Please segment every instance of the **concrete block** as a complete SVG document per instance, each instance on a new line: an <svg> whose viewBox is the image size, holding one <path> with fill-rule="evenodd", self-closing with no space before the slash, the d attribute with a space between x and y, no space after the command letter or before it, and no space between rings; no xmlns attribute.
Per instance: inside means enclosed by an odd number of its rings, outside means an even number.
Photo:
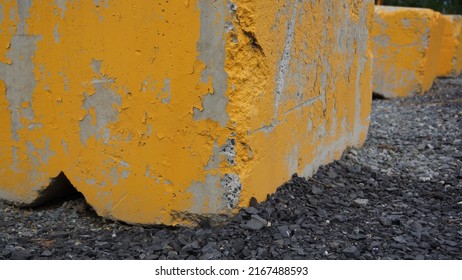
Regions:
<svg viewBox="0 0 462 280"><path fill-rule="evenodd" d="M227 218L254 198L261 201L295 173L308 177L321 165L338 158L347 146L360 145L366 138L371 104L371 54L368 41L373 18L373 0L279 1L248 0L122 1L3 1L0 5L0 39L0 122L4 131L0 134L0 197L22 204L35 203L51 191L60 192L59 176L67 178L101 216L141 224L193 224L205 218L215 223Z"/></svg>
<svg viewBox="0 0 462 280"><path fill-rule="evenodd" d="M374 59L373 66L373 91L387 98L410 96L416 94L421 94L430 89L434 80L438 75L438 67L444 30L444 20L440 13L427 9L383 6L375 6L375 17L372 34L373 54Z"/></svg>
<svg viewBox="0 0 462 280"><path fill-rule="evenodd" d="M441 49L438 73L438 75L443 77L454 76L459 76L462 72L462 15L443 15L444 27L444 37Z"/></svg>

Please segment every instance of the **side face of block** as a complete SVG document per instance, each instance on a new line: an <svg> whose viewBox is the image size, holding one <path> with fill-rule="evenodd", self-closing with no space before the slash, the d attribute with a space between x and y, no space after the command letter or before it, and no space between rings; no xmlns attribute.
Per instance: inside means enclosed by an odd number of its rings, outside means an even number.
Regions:
<svg viewBox="0 0 462 280"><path fill-rule="evenodd" d="M373 18L373 1L346 1L280 1L269 6L267 1L236 1L237 7L233 21L233 30L229 33L227 57L231 102L231 117L236 124L246 124L246 126L236 125L237 170L244 189L241 195L241 206L245 206L251 197L256 197L259 201L265 199L270 186L275 187L289 179L294 172L308 177L321 165L338 158L347 146L360 144L366 138L371 102L371 55L368 40Z"/></svg>
<svg viewBox="0 0 462 280"><path fill-rule="evenodd" d="M410 95L423 93L430 88L437 74L436 67L440 49L443 31L443 23L440 14L428 9L424 9L382 6L376 6L372 37L374 63L373 72L373 91L387 97L402 97Z"/></svg>
<svg viewBox="0 0 462 280"><path fill-rule="evenodd" d="M319 165L334 160L348 145L360 145L365 139L369 122L371 95L371 57L368 41L373 15L373 1L346 0L338 1L277 1L270 4L264 0L206 1L87 1L9 1L1 3L0 38L0 122L4 130L0 137L0 197L22 203L33 203L47 190L51 181L62 172L100 215L132 223L151 224L191 224L202 218L219 219L248 204L252 196L261 201L294 173L311 175Z"/></svg>
<svg viewBox="0 0 462 280"><path fill-rule="evenodd" d="M453 61L454 67L454 75L457 76L461 74L462 74L462 16L460 15L452 15L451 17L453 25L453 28L456 45L455 56Z"/></svg>
<svg viewBox="0 0 462 280"><path fill-rule="evenodd" d="M462 39L462 16L458 15L443 15L444 27L444 37L442 43L440 57L439 61L438 76L446 77L449 76L457 76L461 74L462 68L462 45L461 47Z"/></svg>
<svg viewBox="0 0 462 280"><path fill-rule="evenodd" d="M425 62L424 74L423 87L423 92L429 90L433 84L434 80L438 77L439 71L439 65L442 63L440 59L441 55L441 50L443 46L445 28L446 26L444 16L438 12L434 12L434 15L432 19L433 22L431 27L430 32L429 44L427 52L427 58Z"/></svg>

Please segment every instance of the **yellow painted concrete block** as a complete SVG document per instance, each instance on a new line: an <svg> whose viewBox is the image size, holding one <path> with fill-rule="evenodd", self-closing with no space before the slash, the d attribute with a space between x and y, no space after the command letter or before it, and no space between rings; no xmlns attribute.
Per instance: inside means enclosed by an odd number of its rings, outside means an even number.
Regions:
<svg viewBox="0 0 462 280"><path fill-rule="evenodd" d="M462 70L462 16L458 15L443 15L444 25L444 37L441 49L438 73L439 76L457 76L461 74Z"/></svg>
<svg viewBox="0 0 462 280"><path fill-rule="evenodd" d="M431 88L434 80L438 75L438 68L444 31L444 20L441 14L428 9L411 8L384 6L375 6L375 17L372 34L373 55L374 59L373 66L373 91L386 97L401 97L424 93Z"/></svg>
<svg viewBox="0 0 462 280"><path fill-rule="evenodd" d="M217 220L248 204L252 197L261 201L295 173L310 176L318 166L339 157L347 146L361 144L365 139L369 122L371 95L371 55L368 40L373 18L373 0L309 1L265 1L261 0L103 1L2 1L0 65L0 120L3 130L0 136L0 197L20 203L32 203L50 190L49 186L62 171L100 215L132 223L153 224L191 224L204 217ZM56 183L52 191L60 191Z"/></svg>

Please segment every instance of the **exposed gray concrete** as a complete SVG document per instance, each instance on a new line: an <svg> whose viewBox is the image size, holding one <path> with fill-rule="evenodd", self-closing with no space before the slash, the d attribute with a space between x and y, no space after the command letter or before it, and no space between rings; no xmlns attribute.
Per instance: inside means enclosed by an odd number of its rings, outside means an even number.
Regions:
<svg viewBox="0 0 462 280"><path fill-rule="evenodd" d="M60 39L59 30L59 25L55 25L53 33L55 43L59 43Z"/></svg>
<svg viewBox="0 0 462 280"><path fill-rule="evenodd" d="M219 213L226 212L226 209L233 209L239 204L242 187L239 176L236 174L224 174L221 178L219 174L207 174L204 182L193 182L186 192L193 194L194 204L188 212L195 213Z"/></svg>
<svg viewBox="0 0 462 280"><path fill-rule="evenodd" d="M102 60L99 60L93 59L91 63L91 67L93 71L97 74L100 74L101 72Z"/></svg>
<svg viewBox="0 0 462 280"><path fill-rule="evenodd" d="M18 2L18 8L19 22L17 26L16 34L23 35L27 34L27 24L26 22L30 15L29 14L29 10L32 5L32 0L21 0L16 2Z"/></svg>
<svg viewBox="0 0 462 280"><path fill-rule="evenodd" d="M194 213L217 213L224 208L223 198L224 196L223 189L219 188L220 182L220 175L215 175L207 174L205 182L195 182L188 188L187 193L191 193L193 197L193 201L191 209L189 209L189 212ZM205 204L208 207L204 207Z"/></svg>
<svg viewBox="0 0 462 280"><path fill-rule="evenodd" d="M291 17L287 27L285 43L284 44L284 48L281 60L280 60L278 72L276 80L275 98L274 107L274 112L273 123L277 120L279 112L279 106L282 96L284 92L287 75L288 70L291 60L291 56L292 44L295 34L295 27L299 1L297 0L293 0L292 6Z"/></svg>
<svg viewBox="0 0 462 280"><path fill-rule="evenodd" d="M224 156L229 164L232 166L235 165L236 150L235 149L235 140L233 139L227 139L226 143L221 149L220 154Z"/></svg>
<svg viewBox="0 0 462 280"><path fill-rule="evenodd" d="M164 104L169 104L171 100L171 89L170 80L171 79L168 78L164 79L164 86L161 91L163 96L166 96L162 98L161 101Z"/></svg>
<svg viewBox="0 0 462 280"><path fill-rule="evenodd" d="M202 80L205 84L212 79L213 89L209 89L209 92L203 97L202 104L202 111L194 107L194 120L210 119L219 122L224 128L229 120L229 116L226 110L228 102L226 94L227 86L227 74L225 71L225 45L226 43L224 34L226 31L225 20L227 12L227 8L223 1L218 1L200 0L197 7L200 11L200 37L197 46L199 54L198 58L206 64L206 68L202 71Z"/></svg>
<svg viewBox="0 0 462 280"><path fill-rule="evenodd" d="M67 7L67 0L55 0L55 3L61 10L66 11Z"/></svg>
<svg viewBox="0 0 462 280"><path fill-rule="evenodd" d="M208 170L213 170L218 168L221 161L220 154L219 154L222 148L218 146L217 141L215 141L212 152L212 155L211 155L209 160L204 168L205 170L210 171Z"/></svg>
<svg viewBox="0 0 462 280"><path fill-rule="evenodd" d="M29 141L27 141L26 145L28 154L30 159L31 159L35 166L38 166L42 164L48 164L50 157L55 154L55 152L50 150L50 139L48 138L44 140L45 144L45 148L42 149L35 147L33 143Z"/></svg>
<svg viewBox="0 0 462 280"><path fill-rule="evenodd" d="M32 104L32 96L37 83L34 73L34 64L32 59L36 50L36 43L39 39L38 37L23 35L14 35L11 40L11 45L6 57L11 60L11 65L0 63L0 79L4 81L6 86L6 96L9 103L9 109L11 113L12 138L17 141L19 140L18 132L23 126L20 120L22 116L27 119L32 120L34 117L33 113L30 107ZM29 103L28 107L22 108L20 103Z"/></svg>
<svg viewBox="0 0 462 280"><path fill-rule="evenodd" d="M212 154L206 166L205 165L205 170L213 170L218 168L222 160L224 157L230 166L234 166L235 164L236 151L235 148L235 139L231 139L229 138L224 145L218 147L217 142L214 143Z"/></svg>
<svg viewBox="0 0 462 280"><path fill-rule="evenodd" d="M83 144L86 144L88 140L91 136L95 136L98 139L103 139L106 144L110 138L110 132L108 126L111 123L117 121L118 117L118 111L117 107L121 105L122 101L120 96L111 89L110 86L114 81L111 79L106 78L100 80L94 79L92 83L95 89L95 93L91 95L84 94L85 98L82 107L87 110L94 109L96 116L95 125L92 125L93 117L88 113L80 123L80 137Z"/></svg>
<svg viewBox="0 0 462 280"><path fill-rule="evenodd" d="M3 22L4 18L4 9L2 3L0 3L0 24Z"/></svg>
<svg viewBox="0 0 462 280"><path fill-rule="evenodd" d="M222 177L221 182L221 186L223 190L223 197L225 201L227 207L231 209L235 208L238 204L240 200L240 196L242 189L242 184L241 184L239 176L236 174L226 174Z"/></svg>

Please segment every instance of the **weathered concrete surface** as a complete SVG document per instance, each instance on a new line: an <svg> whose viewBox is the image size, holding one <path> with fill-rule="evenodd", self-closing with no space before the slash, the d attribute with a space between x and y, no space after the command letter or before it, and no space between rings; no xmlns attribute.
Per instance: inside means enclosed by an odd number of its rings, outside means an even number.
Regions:
<svg viewBox="0 0 462 280"><path fill-rule="evenodd" d="M0 120L3 130L0 136L0 197L20 203L34 203L47 189L52 179L62 171L100 215L133 223L191 224L203 218L219 219L248 204L252 197L262 200L293 174L311 175L317 167L338 157L347 146L361 144L365 139L369 122L371 95L371 56L368 40L373 18L373 0L309 1L217 0L161 1L5 1L1 2L0 40Z"/></svg>
<svg viewBox="0 0 462 280"><path fill-rule="evenodd" d="M443 77L448 76L459 76L462 72L462 15L443 15L444 27L444 37L441 49L438 73L438 75Z"/></svg>
<svg viewBox="0 0 462 280"><path fill-rule="evenodd" d="M372 34L373 54L374 58L373 77L373 91L386 97L401 97L424 93L431 88L434 80L438 75L438 65L440 61L440 50L442 45L444 29L444 21L441 14L428 9L408 8L384 6L375 6L375 17Z"/></svg>

